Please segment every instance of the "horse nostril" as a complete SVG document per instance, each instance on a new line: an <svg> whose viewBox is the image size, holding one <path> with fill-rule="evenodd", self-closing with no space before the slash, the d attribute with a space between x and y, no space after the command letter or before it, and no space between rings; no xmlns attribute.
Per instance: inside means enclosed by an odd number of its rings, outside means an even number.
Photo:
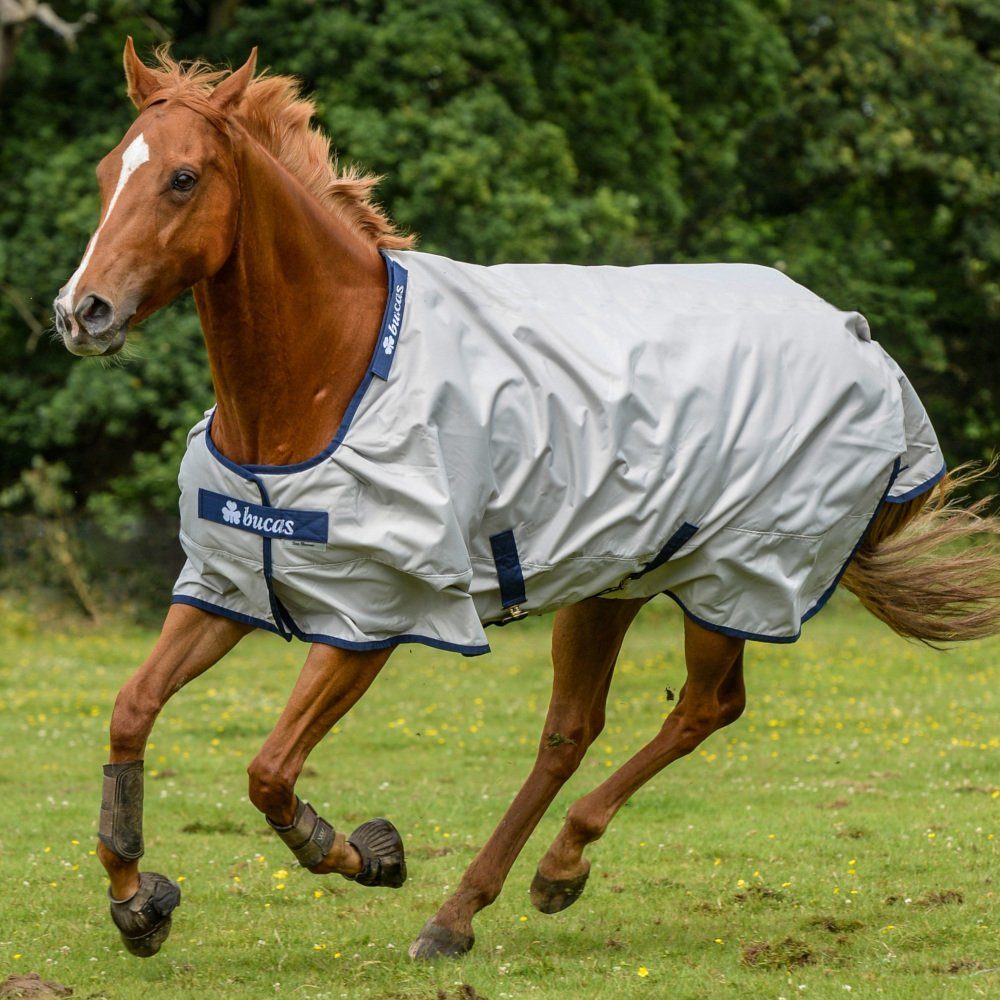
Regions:
<svg viewBox="0 0 1000 1000"><path fill-rule="evenodd" d="M114 308L108 301L94 294L88 294L77 308L75 312L79 321L89 334L96 335L103 333L111 327L114 319Z"/></svg>

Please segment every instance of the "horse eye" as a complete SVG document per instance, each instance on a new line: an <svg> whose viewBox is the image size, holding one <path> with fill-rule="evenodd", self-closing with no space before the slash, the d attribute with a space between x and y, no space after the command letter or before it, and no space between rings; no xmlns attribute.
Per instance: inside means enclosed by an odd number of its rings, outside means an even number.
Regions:
<svg viewBox="0 0 1000 1000"><path fill-rule="evenodd" d="M191 172L187 170L179 170L172 179L171 183L171 187L175 190L182 192L188 192L194 187L197 181L197 177Z"/></svg>

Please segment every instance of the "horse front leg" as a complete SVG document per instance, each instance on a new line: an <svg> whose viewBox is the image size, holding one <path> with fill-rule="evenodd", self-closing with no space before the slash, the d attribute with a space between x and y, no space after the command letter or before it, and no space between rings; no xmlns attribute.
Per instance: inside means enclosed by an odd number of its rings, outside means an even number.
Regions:
<svg viewBox="0 0 1000 1000"><path fill-rule="evenodd" d="M474 942L473 916L496 899L513 863L552 800L577 767L604 724L605 705L614 667L625 633L645 600L615 601L594 599L560 610L555 617L552 642L553 672L552 694L534 767L497 827L468 868L455 892L426 924L408 952L415 959L458 956L470 950Z"/></svg>
<svg viewBox="0 0 1000 1000"><path fill-rule="evenodd" d="M578 800L570 807L562 829L540 863L532 893L532 903L542 912L555 913L571 905L580 896L545 892L545 885L571 884L587 875L590 865L583 855L584 848L602 836L614 815L641 786L670 763L690 753L712 733L736 720L744 709L743 651L744 641L707 630L685 617L685 647L687 678L676 707L666 719L658 735L594 791Z"/></svg>
<svg viewBox="0 0 1000 1000"><path fill-rule="evenodd" d="M295 794L295 786L307 756L330 729L364 694L390 655L391 649L362 652L347 651L316 643L311 649L290 698L276 726L249 767L249 797L302 866L317 874L334 872L365 885L399 888L407 878L402 840L393 825L384 819L375 819L359 826L349 837L336 830Z"/></svg>
<svg viewBox="0 0 1000 1000"><path fill-rule="evenodd" d="M110 762L105 766L97 853L110 878L111 915L129 952L144 958L156 953L170 932L171 913L181 900L178 886L161 874L138 871L142 854L143 760L146 744L156 718L171 696L222 658L249 631L251 627L181 604L170 606L159 638L147 660L124 685L117 696L110 724Z"/></svg>

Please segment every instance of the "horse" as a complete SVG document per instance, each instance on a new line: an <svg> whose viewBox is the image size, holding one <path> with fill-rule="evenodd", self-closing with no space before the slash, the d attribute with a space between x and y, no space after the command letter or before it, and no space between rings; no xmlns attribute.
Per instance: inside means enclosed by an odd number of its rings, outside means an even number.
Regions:
<svg viewBox="0 0 1000 1000"><path fill-rule="evenodd" d="M931 643L991 635L998 630L995 542L935 555L941 543L998 533L982 504L963 509L952 496L977 473L946 473L937 439L915 392L857 314L840 312L777 271L749 265L658 265L624 269L509 264L485 269L417 252L372 199L374 178L331 160L329 141L311 122L314 108L291 77L255 73L256 51L234 72L174 60L162 49L155 67L141 61L129 37L123 54L127 90L138 112L131 128L98 165L101 219L76 270L55 299L56 330L75 356L113 356L131 328L191 288L204 332L217 405L191 433L181 473L181 538L187 557L158 641L114 701L96 850L109 878L110 913L129 953L155 955L169 934L181 890L165 875L142 870L143 754L165 702L257 628L308 643L304 665L275 727L248 767L250 800L303 867L368 886L400 888L407 876L403 839L388 819L376 817L345 836L296 794L308 754L371 685L398 644L415 641L470 655L487 651L482 628L552 611L552 692L534 765L499 824L409 951L415 959L462 955L473 946L473 917L493 901L536 824L599 734L619 647L641 606L662 593L683 607L686 682L659 732L612 776L572 805L530 884L531 903L543 913L557 913L581 898L591 866L584 854L633 792L744 711L743 651L747 639L789 642L841 582L898 633Z"/></svg>

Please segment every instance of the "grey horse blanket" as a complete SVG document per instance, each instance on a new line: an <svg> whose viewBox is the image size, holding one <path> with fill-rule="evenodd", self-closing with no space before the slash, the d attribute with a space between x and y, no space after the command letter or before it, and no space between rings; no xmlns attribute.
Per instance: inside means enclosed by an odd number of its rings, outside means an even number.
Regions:
<svg viewBox="0 0 1000 1000"><path fill-rule="evenodd" d="M292 466L238 466L213 447L211 411L190 433L180 475L181 542L188 557L173 598L290 637L361 650L414 641L473 655L489 650L483 626L546 611L594 596L629 598L667 593L695 620L715 630L755 639L790 642L829 596L880 503L906 500L931 487L943 475L943 458L926 413L902 372L872 338L862 315L838 310L775 269L737 264L660 265L629 268L546 265L474 266L415 251L386 254L390 294L374 357L332 443L320 455Z"/></svg>

